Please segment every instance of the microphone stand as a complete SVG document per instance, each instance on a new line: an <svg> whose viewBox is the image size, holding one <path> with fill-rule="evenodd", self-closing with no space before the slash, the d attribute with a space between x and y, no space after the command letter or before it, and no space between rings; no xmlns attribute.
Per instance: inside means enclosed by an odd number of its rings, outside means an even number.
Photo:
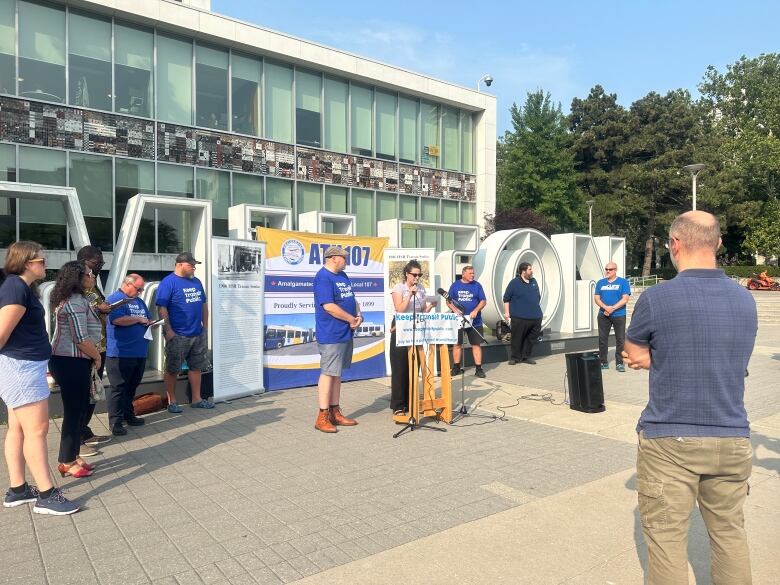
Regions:
<svg viewBox="0 0 780 585"><path fill-rule="evenodd" d="M459 366L461 378L461 408L458 410L459 416L453 420L450 425L466 417L482 418L496 420L496 415L486 415L470 413L465 403L465 371L464 367L465 359L465 350L464 346L465 336L465 318L464 316L459 328L461 335L461 344L460 342L461 356ZM471 327L487 345L487 341L480 331L474 327L473 322Z"/></svg>
<svg viewBox="0 0 780 585"><path fill-rule="evenodd" d="M412 296L413 309L412 342L411 350L412 354L411 368L413 376L410 376L409 383L409 418L406 424L397 432L393 434L393 438L397 438L403 434L406 430L413 431L417 428L443 432L447 432L445 428L433 427L421 424L419 421L419 411L418 384L421 373L417 367L418 357L418 353L416 345L417 315L416 304L417 306L417 285L415 282L415 292Z"/></svg>

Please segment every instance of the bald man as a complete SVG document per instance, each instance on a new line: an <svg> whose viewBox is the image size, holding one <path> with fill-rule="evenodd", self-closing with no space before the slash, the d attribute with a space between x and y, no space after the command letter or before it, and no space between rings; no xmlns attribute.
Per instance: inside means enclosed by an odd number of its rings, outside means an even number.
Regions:
<svg viewBox="0 0 780 585"><path fill-rule="evenodd" d="M637 299L625 346L625 364L634 369L649 369L649 401L638 422L637 490L642 527L648 550L647 578L650 585L688 584L687 546L690 515L697 501L711 541L712 585L749 585L752 581L743 510L751 469L752 452L749 427L743 399L745 371L754 346L757 329L756 304L751 294L716 267L716 252L721 244L719 224L715 217L699 210L679 215L671 225L668 244L671 259L679 274L673 279L650 288Z"/></svg>
<svg viewBox="0 0 780 585"><path fill-rule="evenodd" d="M127 435L123 422L133 426L144 425L144 419L135 415L132 402L144 373L149 341L144 337L151 317L147 305L139 295L144 291L145 281L139 274L129 274L123 281L119 289L107 298L109 305L125 299L131 299L127 303L118 307L109 314L107 326L107 353L106 368L111 386L107 401L110 427L113 435L119 436Z"/></svg>
<svg viewBox="0 0 780 585"><path fill-rule="evenodd" d="M610 330L614 328L616 345L615 356L617 372L625 372L622 355L624 347L626 320L626 307L631 293L630 286L627 280L617 275L617 265L613 262L608 262L605 267L605 278L599 280L595 286L594 302L599 308L598 320L599 340L599 352L602 370L608 369L608 342Z"/></svg>

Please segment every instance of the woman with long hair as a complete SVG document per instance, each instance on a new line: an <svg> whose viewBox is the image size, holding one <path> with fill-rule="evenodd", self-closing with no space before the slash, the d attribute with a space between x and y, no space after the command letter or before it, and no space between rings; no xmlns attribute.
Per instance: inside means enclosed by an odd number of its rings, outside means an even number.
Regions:
<svg viewBox="0 0 780 585"><path fill-rule="evenodd" d="M51 294L50 302L55 314L55 329L52 341L52 356L50 362L50 370L60 389L64 412L62 420L58 470L63 477L68 476L79 478L91 476L94 468L79 457L82 431L89 408L92 370L101 366L101 356L97 347L102 335L102 326L99 318L85 296L85 292L94 285L92 271L83 262L71 261L64 264L58 273L55 285Z"/></svg>
<svg viewBox="0 0 780 585"><path fill-rule="evenodd" d="M9 473L10 487L5 495L3 505L8 508L35 501L33 512L42 514L67 515L78 511L79 505L66 499L54 485L49 471L47 443L49 424L47 366L51 351L45 325L45 310L37 297L36 282L45 278L46 260L42 246L34 242L20 241L8 247L4 266L5 280L0 287L0 396L6 405L8 413L8 428L5 441L5 455ZM29 485L25 480L25 463L29 469L38 486Z"/></svg>
<svg viewBox="0 0 780 585"><path fill-rule="evenodd" d="M391 295L396 313L430 312L437 304L426 301L426 291L420 281L423 274L421 264L416 260L411 260L403 268L404 280L393 287ZM391 409L395 415L403 415L409 410L409 384L408 347L396 347L395 321L393 323L390 342L391 386Z"/></svg>

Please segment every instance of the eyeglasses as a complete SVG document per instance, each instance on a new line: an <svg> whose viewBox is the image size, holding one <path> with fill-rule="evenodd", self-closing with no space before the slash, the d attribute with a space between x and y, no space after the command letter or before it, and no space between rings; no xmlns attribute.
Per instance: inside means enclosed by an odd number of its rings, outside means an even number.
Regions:
<svg viewBox="0 0 780 585"><path fill-rule="evenodd" d="M133 283L127 283L134 287L138 293L139 291L139 293L144 291L144 287L139 287Z"/></svg>
<svg viewBox="0 0 780 585"><path fill-rule="evenodd" d="M605 271L616 271L616 268L605 268Z"/></svg>
<svg viewBox="0 0 780 585"><path fill-rule="evenodd" d="M415 277L417 278L422 276L422 273L408 273L410 276Z"/></svg>

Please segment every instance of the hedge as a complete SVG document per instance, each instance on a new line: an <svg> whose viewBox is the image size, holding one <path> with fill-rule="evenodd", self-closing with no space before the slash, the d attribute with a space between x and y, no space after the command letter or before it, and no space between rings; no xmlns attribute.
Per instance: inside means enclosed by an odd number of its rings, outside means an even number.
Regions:
<svg viewBox="0 0 780 585"><path fill-rule="evenodd" d="M780 267L776 266L768 266L764 265L756 266L742 266L737 265L733 266L728 266L722 267L727 275L743 278L748 278L756 274L760 274L765 271L771 277L780 277Z"/></svg>

